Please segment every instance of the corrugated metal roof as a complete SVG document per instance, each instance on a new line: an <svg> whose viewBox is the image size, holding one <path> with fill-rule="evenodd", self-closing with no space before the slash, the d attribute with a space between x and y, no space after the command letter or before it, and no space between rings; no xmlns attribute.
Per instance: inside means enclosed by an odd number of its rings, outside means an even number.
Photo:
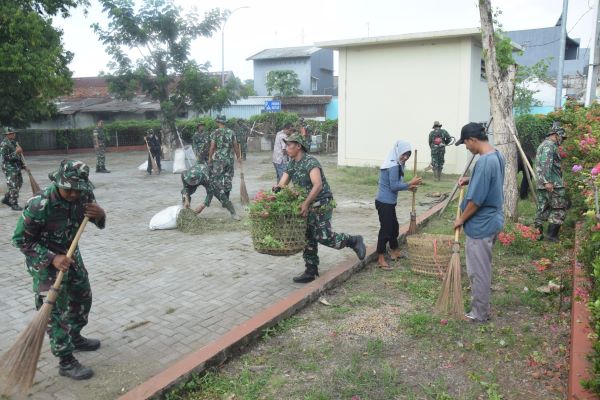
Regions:
<svg viewBox="0 0 600 400"><path fill-rule="evenodd" d="M57 103L58 113L67 115L79 112L119 112L142 113L149 111L160 111L160 106L159 102L149 100L144 96L138 96L130 101L113 99L109 97L99 98L101 97L88 98L76 101L62 101Z"/></svg>
<svg viewBox="0 0 600 400"><path fill-rule="evenodd" d="M276 48L266 49L246 59L249 60L260 60L269 59L288 58L292 58L309 57L320 49L319 47L311 46L299 46L301 47L296 47Z"/></svg>

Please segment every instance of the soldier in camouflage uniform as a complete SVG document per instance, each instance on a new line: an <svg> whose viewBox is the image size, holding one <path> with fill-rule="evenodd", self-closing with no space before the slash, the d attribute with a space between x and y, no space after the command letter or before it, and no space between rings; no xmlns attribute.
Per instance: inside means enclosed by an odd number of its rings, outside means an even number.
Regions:
<svg viewBox="0 0 600 400"><path fill-rule="evenodd" d="M2 170L6 177L8 190L1 202L9 207L13 210L18 211L23 210L18 204L19 191L23 183L23 180L21 171L24 167L21 155L23 150L16 141L16 130L7 127L3 129L4 138L0 144L0 154L2 158Z"/></svg>
<svg viewBox="0 0 600 400"><path fill-rule="evenodd" d="M73 355L73 351L92 351L100 348L100 340L82 337L81 330L86 326L92 302L92 295L87 272L78 247L71 258L65 256L84 217L89 217L91 222L101 229L105 227L106 215L103 209L97 204L92 191L94 187L88 179L89 167L81 161L63 160L57 172L49 174L52 183L41 193L30 199L17 223L12 242L25 256L27 270L32 277L36 308L40 309L60 270L66 272L48 323L51 351L55 356L60 358L58 374L78 380L90 378L93 374L92 370L81 365Z"/></svg>
<svg viewBox="0 0 600 400"><path fill-rule="evenodd" d="M226 120L224 116L218 116L216 120L218 127L211 135L211 141L209 155L209 165L212 160L212 172L211 179L215 181L215 185L223 188L228 199L232 188L232 181L234 173L234 152L239 162L241 156L239 147L233 131L225 127Z"/></svg>
<svg viewBox="0 0 600 400"><path fill-rule="evenodd" d="M228 210L234 220L240 220L232 203L226 195L224 189L220 186L218 181L210 180L210 169L207 164L198 162L191 168L183 173L181 177L183 185L182 193L182 201L185 208L189 208L191 201L191 195L195 193L196 189L201 185L205 187L207 194L204 202L194 210L197 213L201 213L203 209L209 206L213 195L221 202L222 206Z"/></svg>
<svg viewBox="0 0 600 400"><path fill-rule="evenodd" d="M433 125L433 130L429 134L429 144L431 151L431 164L435 179L439 181L440 180L445 160L445 147L451 143L452 138L446 130L441 129L442 125L439 121L435 121Z"/></svg>
<svg viewBox="0 0 600 400"><path fill-rule="evenodd" d="M105 141L106 139L103 128L103 120L99 120L96 127L93 131L94 148L96 152L96 173L110 173L110 171L106 169L105 162Z"/></svg>
<svg viewBox="0 0 600 400"><path fill-rule="evenodd" d="M235 131L236 140L240 147L240 151L242 160L246 160L247 154L247 150L248 128L243 124L242 120L238 120L236 124Z"/></svg>
<svg viewBox="0 0 600 400"><path fill-rule="evenodd" d="M307 229L306 234L307 244L303 253L303 258L305 262L305 271L300 275L293 278L293 282L304 283L312 281L319 275L318 270L319 261L318 252L318 243L332 248L339 249L351 247L362 261L367 253L362 236L354 236L344 233L334 233L331 226L332 211L335 205L331 191L319 162L315 157L306 153L306 142L302 134L296 133L285 139L287 151L290 158L287 168L278 184L274 189L275 191L291 182L307 191L307 198L301 206L300 214L307 218Z"/></svg>
<svg viewBox="0 0 600 400"><path fill-rule="evenodd" d="M567 207L567 202L561 167L561 159L558 147L565 136L564 130L560 127L559 123L555 122L547 133L546 138L539 146L536 153L535 164L535 171L537 183L537 210L535 220L535 226L538 230L540 234L540 238L543 238L543 227L544 221L549 220L546 239L550 241L557 242L560 228L565 219Z"/></svg>
<svg viewBox="0 0 600 400"><path fill-rule="evenodd" d="M208 163L208 160L210 145L211 138L209 133L205 131L205 126L204 122L199 122L197 125L197 130L192 137L192 147L196 157L197 161L201 163Z"/></svg>

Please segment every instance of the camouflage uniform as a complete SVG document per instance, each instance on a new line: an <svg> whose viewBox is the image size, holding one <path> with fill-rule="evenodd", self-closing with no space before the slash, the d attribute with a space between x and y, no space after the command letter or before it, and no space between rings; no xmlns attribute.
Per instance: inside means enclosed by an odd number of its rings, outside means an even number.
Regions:
<svg viewBox="0 0 600 400"><path fill-rule="evenodd" d="M94 144L96 153L96 172L101 172L106 171L105 160L105 136L103 128L97 126L93 131Z"/></svg>
<svg viewBox="0 0 600 400"><path fill-rule="evenodd" d="M37 310L41 307L47 294L57 277L58 271L51 263L57 254L66 254L84 217L84 204L94 202L93 185L88 181L89 167L80 161L64 160L59 171L49 175L53 181L42 193L30 199L17 223L12 242L25 256L27 269L33 280L33 290L35 294L35 303ZM92 295L87 272L78 247L72 257L74 262L64 276L60 290L51 314L47 329L52 353L58 357L70 356L75 349L74 338L78 338L82 329L87 323L92 301ZM81 190L81 196L76 202L68 202L59 195L59 187L70 189ZM97 220L91 220L98 228L103 229L105 225L105 217Z"/></svg>
<svg viewBox="0 0 600 400"><path fill-rule="evenodd" d="M292 183L306 190L308 195L313 186L309 175L311 170L315 168L319 169L323 186L321 191L312 205L308 214L306 235L307 243L303 253L303 258L307 266L319 267L318 246L319 243L332 248L341 249L348 246L351 236L345 233L336 233L332 231L331 221L334 205L332 192L323 172L322 168L318 160L311 155L305 153L300 161L290 160L286 171L290 178ZM296 135L292 135L286 142L292 140Z"/></svg>
<svg viewBox="0 0 600 400"><path fill-rule="evenodd" d="M198 162L208 163L208 160L211 136L209 133L203 130L199 132L197 131L192 137L192 147Z"/></svg>
<svg viewBox="0 0 600 400"><path fill-rule="evenodd" d="M224 190L217 181L210 179L210 169L207 164L198 162L193 167L181 174L183 188L181 192L182 196L182 202L185 202L186 197L189 202L192 195L200 185L205 187L207 194L204 204L208 207L213 196L214 195L221 203L223 207L227 209L230 213L235 214L235 210L232 203L227 196Z"/></svg>
<svg viewBox="0 0 600 400"><path fill-rule="evenodd" d="M214 142L216 146L212 168L212 180L216 181L215 185L222 187L226 194L227 198L229 198L229 194L232 188L232 181L234 173L234 152L236 141L234 132L226 127L215 130L211 135L211 142Z"/></svg>
<svg viewBox="0 0 600 400"><path fill-rule="evenodd" d="M561 225L564 221L566 215L567 203L566 194L562 177L561 160L558 149L558 145L550 139L546 138L537 149L535 161L535 171L537 183L537 210L535 220L535 226L540 229L546 219L551 224ZM544 183L552 183L554 187L552 192L546 191Z"/></svg>
<svg viewBox="0 0 600 400"><path fill-rule="evenodd" d="M16 153L17 144L16 140L11 140L7 137L5 137L0 144L0 154L2 157L2 170L6 177L8 190L2 202L5 204L18 209L18 199L20 188L22 187L23 181L21 170L23 167L23 163L20 154Z"/></svg>
<svg viewBox="0 0 600 400"><path fill-rule="evenodd" d="M438 180L441 176L441 172L442 172L445 160L445 149L446 145L451 144L452 138L446 130L439 128L441 129L434 129L430 132L429 137L429 144L431 151L431 163L434 175Z"/></svg>

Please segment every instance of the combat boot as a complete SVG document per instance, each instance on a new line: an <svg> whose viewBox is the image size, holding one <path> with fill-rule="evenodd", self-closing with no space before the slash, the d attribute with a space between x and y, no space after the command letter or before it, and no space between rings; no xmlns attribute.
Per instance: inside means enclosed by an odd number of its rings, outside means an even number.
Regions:
<svg viewBox="0 0 600 400"><path fill-rule="evenodd" d="M21 211L24 209L21 207L16 203L11 205L10 206L13 211Z"/></svg>
<svg viewBox="0 0 600 400"><path fill-rule="evenodd" d="M97 172L102 173L110 173L111 171L104 168L104 169L99 170L99 172L97 169Z"/></svg>
<svg viewBox="0 0 600 400"><path fill-rule="evenodd" d="M6 195L5 195L1 201L1 203L2 203L10 207L11 206Z"/></svg>
<svg viewBox="0 0 600 400"><path fill-rule="evenodd" d="M76 358L72 355L68 355L60 358L59 367L59 375L71 378L75 380L85 380L91 378L94 374L92 369L84 366L80 364Z"/></svg>
<svg viewBox="0 0 600 400"><path fill-rule="evenodd" d="M552 242L559 242L559 238L558 236L561 225L559 224L550 224L548 227L546 240Z"/></svg>
<svg viewBox="0 0 600 400"><path fill-rule="evenodd" d="M240 221L241 219L242 218L238 216L234 207L230 200L227 203L223 204L223 207L227 209L230 213L231 214L231 218L236 221Z"/></svg>
<svg viewBox="0 0 600 400"><path fill-rule="evenodd" d="M75 350L80 351L94 351L100 348L101 344L100 340L90 338L86 338L80 335L72 336L72 341L75 347Z"/></svg>
<svg viewBox="0 0 600 400"><path fill-rule="evenodd" d="M317 266L315 266L307 264L304 272L300 275L293 278L293 282L298 283L307 283L312 281L316 279L319 275Z"/></svg>
<svg viewBox="0 0 600 400"><path fill-rule="evenodd" d="M366 255L366 247L364 243L363 237L359 235L355 236L353 236L348 240L347 247L351 247L353 249L360 260L364 260L364 259Z"/></svg>

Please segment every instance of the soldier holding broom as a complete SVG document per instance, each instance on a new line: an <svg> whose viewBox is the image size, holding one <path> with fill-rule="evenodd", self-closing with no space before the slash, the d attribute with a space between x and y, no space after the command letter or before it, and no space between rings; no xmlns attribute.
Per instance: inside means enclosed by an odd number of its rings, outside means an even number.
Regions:
<svg viewBox="0 0 600 400"><path fill-rule="evenodd" d="M465 315L465 319L474 322L486 322L489 318L492 273L491 269L492 257L492 249L496 236L502 229L504 223L503 206L503 185L505 172L505 161L503 157L488 141L485 128L481 123L470 123L462 127L460 140L456 142L457 146L464 143L467 149L472 153L480 156L475 166L471 178L461 177L459 181L460 186L469 185L466 195L461 205L462 215L455 220L454 229L463 226L466 237L466 257L467 271L471 284L471 311Z"/></svg>
<svg viewBox="0 0 600 400"><path fill-rule="evenodd" d="M307 217L307 229L306 233L307 243L303 253L303 257L305 264L305 271L300 275L293 278L293 282L302 283L312 282L319 274L318 269L319 262L318 251L318 244L320 243L331 248L340 249L347 247L352 248L361 260L365 259L366 251L362 236L354 236L344 233L334 233L331 226L332 213L335 204L331 190L318 160L307 153L307 146L304 137L297 132L285 139L287 152L290 158L287 168L279 182L272 190L276 191L291 182L307 191L307 198L301 206L300 213L303 217Z"/></svg>
<svg viewBox="0 0 600 400"><path fill-rule="evenodd" d="M87 324L92 301L92 295L87 271L78 248L71 259L65 255L85 216L102 230L105 225L106 215L103 209L97 204L92 191L94 187L88 178L89 174L89 167L81 161L63 160L58 170L48 176L53 181L43 192L30 199L17 223L13 238L13 245L21 250L24 255L28 271L32 277L36 309L41 308L60 270L66 273L49 319L47 329L52 353L59 358L59 374L77 380L90 379L93 375L92 369L81 365L73 355L73 351L92 351L100 348L100 340L82 337L81 331Z"/></svg>

